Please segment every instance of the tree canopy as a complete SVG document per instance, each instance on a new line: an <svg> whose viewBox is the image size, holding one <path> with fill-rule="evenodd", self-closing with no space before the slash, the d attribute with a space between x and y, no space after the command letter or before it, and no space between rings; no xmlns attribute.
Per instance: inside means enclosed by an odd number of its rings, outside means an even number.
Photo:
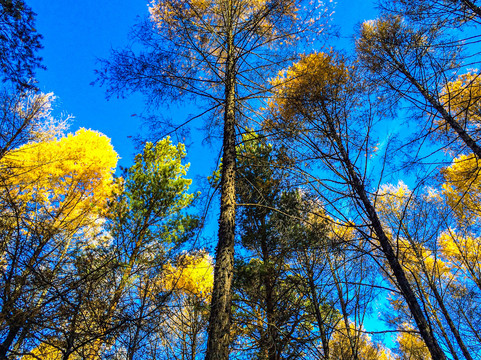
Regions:
<svg viewBox="0 0 481 360"><path fill-rule="evenodd" d="M351 47L342 49L328 25L330 4L293 0L155 0L148 4L149 16L133 27L130 47L112 51L109 59L100 60L97 83L106 86L107 96L141 92L154 116L149 120L155 131L138 141L137 153L128 166L116 168L119 157L107 135L83 128L70 133L67 119L58 118L53 94L38 91L34 71L44 67L38 54L41 38L35 29L35 14L23 0L0 0L0 189L0 359L101 359L264 360L479 359L481 352L480 120L481 104L478 37L481 9L475 0L378 0L378 17L358 24ZM189 179L188 146L174 141L182 127L192 127L199 117L218 141L218 162L208 179ZM162 125L162 106L180 102L195 114ZM219 216L217 225L209 219Z"/></svg>

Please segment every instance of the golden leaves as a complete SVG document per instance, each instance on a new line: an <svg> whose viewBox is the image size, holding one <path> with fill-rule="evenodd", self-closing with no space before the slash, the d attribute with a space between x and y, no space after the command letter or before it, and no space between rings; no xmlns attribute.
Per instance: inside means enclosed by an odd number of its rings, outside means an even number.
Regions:
<svg viewBox="0 0 481 360"><path fill-rule="evenodd" d="M149 7L151 21L159 28L166 27L168 31L169 37L173 38L173 34L182 34L181 38L185 36L184 30L188 29L187 37L200 39L204 42L208 42L204 37L215 38L224 33L223 28L231 26L238 29L248 29L264 38L275 37L277 33L276 28L277 24L270 18L278 19L280 17L285 17L295 21L298 12L297 1L278 2L274 7L268 0L244 0L231 3L232 9L228 9L226 0L169 0L165 1L153 0ZM222 53L223 44L219 43L211 51ZM196 28L193 32L191 27Z"/></svg>
<svg viewBox="0 0 481 360"><path fill-rule="evenodd" d="M49 345L45 343L41 343L38 347L34 348L31 352L30 355L26 355L21 357L21 360L35 360L39 359L48 360L58 360L62 359L62 352L58 349L53 346Z"/></svg>
<svg viewBox="0 0 481 360"><path fill-rule="evenodd" d="M479 238L468 235L462 236L452 229L448 231L443 232L439 238L440 246L443 253L447 258L470 262L479 266L481 262L481 242Z"/></svg>
<svg viewBox="0 0 481 360"><path fill-rule="evenodd" d="M91 130L81 129L73 135L49 141L30 143L10 152L1 160L0 164L3 174L3 196L7 196L22 204L26 208L30 204L35 203L36 216L43 216L54 219L57 224L64 223L74 229L105 211L107 204L107 200L113 189L113 174L118 158L108 138L100 133Z"/></svg>
<svg viewBox="0 0 481 360"><path fill-rule="evenodd" d="M335 55L321 52L303 56L297 63L295 63L287 69L279 72L278 76L270 81L273 88L273 99L269 101L268 105L270 110L274 113L274 119L280 116L285 124L295 120L298 114L308 110L308 108L324 103L335 101L343 91L350 78L349 68L345 64L343 60ZM302 126L299 122L298 126ZM272 125L268 123L267 126Z"/></svg>
<svg viewBox="0 0 481 360"><path fill-rule="evenodd" d="M400 212L404 211L404 208L409 200L411 196L411 192L405 183L401 179L397 185L389 184L385 184L381 186L377 193L377 197L376 206L378 210L384 213Z"/></svg>
<svg viewBox="0 0 481 360"><path fill-rule="evenodd" d="M355 327L352 323L347 326L344 321L340 321L334 330L332 336L329 341L330 353L330 358L335 359L348 359L353 358L352 342L356 344L357 358L365 360L388 360L393 358L389 350L380 344L374 343L369 335L365 333L364 329Z"/></svg>
<svg viewBox="0 0 481 360"><path fill-rule="evenodd" d="M456 121L465 126L474 126L478 128L481 122L481 82L480 75L476 72L468 72L468 73L461 75L455 80L447 83L445 87L442 90L440 100L450 113L455 117ZM443 119L437 120L441 130L448 130L448 126Z"/></svg>
<svg viewBox="0 0 481 360"><path fill-rule="evenodd" d="M202 18L213 4L213 0L180 0L158 1L153 0L148 8L151 16L151 20L158 25L165 24L175 26L179 24L178 21L186 20L195 23L199 23Z"/></svg>
<svg viewBox="0 0 481 360"><path fill-rule="evenodd" d="M399 349L401 353L403 359L431 360L430 352L422 339L414 329L408 324L403 324L404 331L398 334L397 341L399 345Z"/></svg>
<svg viewBox="0 0 481 360"><path fill-rule="evenodd" d="M444 195L446 196L448 204L452 207L459 218L467 221L471 218L474 222L481 209L479 206L481 199L481 188L480 173L481 169L477 157L473 155L462 155L455 159L450 167L445 168L442 172L444 176L445 182L442 186Z"/></svg>
<svg viewBox="0 0 481 360"><path fill-rule="evenodd" d="M393 54L391 49L395 48L400 40L402 30L402 22L400 17L391 16L384 19L368 20L361 25L359 37L356 41L356 48L357 52L364 63L368 64L369 69L374 72L378 71L387 65L384 60L386 53Z"/></svg>
<svg viewBox="0 0 481 360"><path fill-rule="evenodd" d="M213 286L213 268L212 259L207 253L201 252L199 253L182 255L177 262L176 266L168 264L165 269L165 274L162 281L164 289L186 293L203 299L209 301Z"/></svg>

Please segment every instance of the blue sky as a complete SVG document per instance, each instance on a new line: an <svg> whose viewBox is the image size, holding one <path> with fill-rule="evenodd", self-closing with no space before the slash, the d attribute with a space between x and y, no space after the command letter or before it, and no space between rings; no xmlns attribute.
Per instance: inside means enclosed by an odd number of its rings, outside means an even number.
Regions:
<svg viewBox="0 0 481 360"><path fill-rule="evenodd" d="M104 89L90 84L95 78L96 58L107 58L111 49L119 48L128 44L128 34L131 27L142 17L148 14L147 1L139 0L90 0L76 1L54 0L26 0L37 14L37 29L44 37L43 41L44 49L40 52L47 70L38 72L39 87L44 92L52 92L57 96L56 107L57 112L69 114L75 117L71 127L72 133L81 127L100 131L110 137L115 148L121 158L120 165L127 166L131 163L135 151L131 137L139 132L140 121L138 116L131 115L144 113L144 102L140 95L136 95L123 99L112 98L107 102ZM333 42L334 47L349 47L349 41L356 23L375 17L374 4L370 1L342 0L337 3L333 17L333 23L340 26L344 40ZM189 159L191 163L191 176L207 176L215 164L218 150L202 144L202 133L194 133L190 140ZM185 112L179 112L175 109L158 109L158 112L180 123L184 121L187 114L196 114L195 103ZM202 123L196 123L194 127L201 127Z"/></svg>

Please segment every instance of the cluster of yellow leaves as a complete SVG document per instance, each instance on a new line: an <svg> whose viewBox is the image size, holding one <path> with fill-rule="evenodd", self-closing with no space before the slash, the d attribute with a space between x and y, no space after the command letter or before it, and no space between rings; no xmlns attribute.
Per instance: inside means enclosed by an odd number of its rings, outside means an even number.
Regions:
<svg viewBox="0 0 481 360"><path fill-rule="evenodd" d="M361 26L360 31L360 35L356 42L356 49L361 58L371 71L376 72L387 66L391 66L391 62L394 58L398 58L398 60L404 56L409 56L409 52L414 48L418 48L428 52L427 39L423 32L419 32L405 24L402 17L394 15L390 15L379 19L365 21Z"/></svg>
<svg viewBox="0 0 481 360"><path fill-rule="evenodd" d="M45 343L43 343L39 345L39 346L32 350L30 355L26 355L21 357L21 360L36 360L40 359L47 360L58 360L62 359L62 352L56 348L52 346Z"/></svg>
<svg viewBox="0 0 481 360"><path fill-rule="evenodd" d="M343 223L333 222L332 224L331 222L329 229L331 238L335 241L339 241L346 242L350 241L354 239L356 234L356 229L354 225L355 224L347 223Z"/></svg>
<svg viewBox="0 0 481 360"><path fill-rule="evenodd" d="M450 267L440 258L438 253L427 248L421 244L414 244L404 239L400 239L398 242L397 250L399 254L400 260L404 268L408 269L407 273L417 277L420 273L435 274L437 276L450 276Z"/></svg>
<svg viewBox="0 0 481 360"><path fill-rule="evenodd" d="M214 1L210 0L179 0L159 1L153 0L148 8L153 22L160 25L164 24L176 26L176 22L182 19L191 21L197 23L201 22L202 17L205 16L206 12L213 6Z"/></svg>
<svg viewBox="0 0 481 360"><path fill-rule="evenodd" d="M460 76L454 81L448 83L442 90L440 100L448 110L455 117L458 122L464 126L470 125L478 128L481 124L481 81L480 74L472 72ZM439 120L437 125L443 125L439 128L446 131L448 130L447 125L443 120Z"/></svg>
<svg viewBox="0 0 481 360"><path fill-rule="evenodd" d="M181 256L177 262L176 266L169 264L164 268L165 274L162 281L163 288L167 290L179 291L188 294L194 295L209 302L213 286L213 266L212 259L208 254L201 252L202 253L190 254L185 254Z"/></svg>
<svg viewBox="0 0 481 360"><path fill-rule="evenodd" d="M382 213L401 213L406 209L404 209L411 196L411 192L406 184L401 180L400 180L397 185L389 184L385 184L381 186L377 193L376 204L376 208Z"/></svg>
<svg viewBox="0 0 481 360"><path fill-rule="evenodd" d="M401 27L401 19L398 17L390 17L386 19L369 20L364 22L361 26L360 35L356 42L356 48L358 53L369 66L373 72L379 71L384 65L382 57L381 43L390 44L392 40L398 38Z"/></svg>
<svg viewBox="0 0 481 360"><path fill-rule="evenodd" d="M444 255L448 258L459 260L464 259L474 264L481 265L481 241L478 237L466 236L459 236L452 228L448 231L443 232L439 238L439 244Z"/></svg>
<svg viewBox="0 0 481 360"><path fill-rule="evenodd" d="M473 155L461 155L453 161L452 165L442 171L446 182L442 185L444 195L446 196L448 204L453 208L457 215L465 221L468 221L473 213L479 214L481 201L481 187L480 174L481 168L478 159ZM472 217L473 221L477 218Z"/></svg>
<svg viewBox="0 0 481 360"><path fill-rule="evenodd" d="M387 44L392 43L385 40L398 38L403 26L401 17L397 16L390 16L385 18L365 21L361 24L360 36L356 43L356 47L363 53L372 53L379 45L384 40Z"/></svg>
<svg viewBox="0 0 481 360"><path fill-rule="evenodd" d="M364 360L387 360L394 359L391 354L390 351L381 345L373 343L371 337L361 330L357 329L351 323L349 326L349 332L343 320L341 321L335 330L329 342L330 358L343 360L352 359L353 357L353 351L352 346L354 345L357 352L357 358Z"/></svg>
<svg viewBox="0 0 481 360"><path fill-rule="evenodd" d="M444 258L446 258L450 263L452 268L457 269L461 269L478 284L481 284L481 238L468 235L460 236L454 229L450 229L442 233L439 238L439 246Z"/></svg>
<svg viewBox="0 0 481 360"><path fill-rule="evenodd" d="M414 332L414 329L410 325L404 324L403 327L405 331L399 333L397 337L397 341L399 345L399 349L401 353L401 359L410 360L431 360L430 353L424 342L418 334Z"/></svg>
<svg viewBox="0 0 481 360"><path fill-rule="evenodd" d="M284 122L290 122L294 120L301 109L306 109L306 105L312 105L316 106L317 103L335 100L338 95L343 91L343 85L347 84L350 78L349 69L341 59L332 54L321 52L303 56L299 61L288 68L279 72L277 77L270 81L274 94L273 100L269 100L269 108L276 116L281 116Z"/></svg>
<svg viewBox="0 0 481 360"><path fill-rule="evenodd" d="M410 236L409 230L404 223L405 219L404 212L414 211L413 207L413 203L410 203L412 192L405 183L400 180L397 185L389 184L382 185L377 193L376 207L384 218L393 218L393 225L401 228L401 233L405 236L398 236L397 240L392 239L393 245L397 250L402 265L408 270L407 274L423 274L421 273L436 274L437 276L450 275L450 267L439 257L439 253L428 248L424 245L413 240L409 240Z"/></svg>
<svg viewBox="0 0 481 360"><path fill-rule="evenodd" d="M36 204L37 217L44 215L54 217L56 221L70 223L69 226L77 228L86 220L90 220L87 215L99 215L106 209L107 201L113 190L113 174L118 157L107 137L97 132L90 130L81 129L75 133L62 138L49 141L30 143L10 152L0 161L0 165L3 175L3 191L9 193L3 195L14 199L25 206L29 204Z"/></svg>
<svg viewBox="0 0 481 360"><path fill-rule="evenodd" d="M153 22L159 25L165 24L169 26L179 26L180 21L187 22L197 26L201 29L213 34L217 31L211 26L218 25L222 22L226 21L226 16L230 11L226 8L227 2L222 0L171 0L165 1L153 0L148 8ZM237 22L241 23L257 17L256 22L256 26L261 34L263 30L271 29L273 26L267 20L265 15L269 13L270 2L266 0L243 0L234 4L235 12L238 16ZM289 1L284 9L285 13L295 19L297 10L296 1ZM266 31L265 31L265 35L273 35Z"/></svg>

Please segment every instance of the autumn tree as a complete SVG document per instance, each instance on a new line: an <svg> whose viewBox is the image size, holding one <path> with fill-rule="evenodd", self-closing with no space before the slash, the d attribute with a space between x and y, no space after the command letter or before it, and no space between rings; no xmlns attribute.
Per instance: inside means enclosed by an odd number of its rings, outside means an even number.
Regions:
<svg viewBox="0 0 481 360"><path fill-rule="evenodd" d="M323 185L330 189L337 199L347 197L358 212L357 217L361 223L357 227L367 240L372 237L373 245L381 252L387 263L395 284L406 303L420 333L433 357L439 359L446 359L445 354L432 330L429 321L415 292L374 206L374 202L367 183L366 164L372 145L371 133L374 113L362 106L369 103L369 87L362 83L354 66L335 54L315 53L305 57L279 75L274 81L277 85L274 99L271 104L272 116L266 125L299 142L298 151L305 149L308 159L314 159L332 173L331 178L322 179L314 178L315 183ZM331 210L340 209L341 204L337 200L337 206ZM368 229L373 233L365 232L364 228Z"/></svg>
<svg viewBox="0 0 481 360"><path fill-rule="evenodd" d="M30 143L9 152L3 158L0 164L2 171L0 232L1 242L2 279L0 323L3 340L0 346L0 359L11 353L14 343L17 350L40 324L40 318L46 321L55 313L61 294L66 295L76 282L68 283L71 254L86 246L85 240L78 237L80 233L89 231L96 232L98 228L98 221L105 213L108 198L112 195L113 183L112 175L118 158L107 137L94 131L82 129L65 137L41 142Z"/></svg>
<svg viewBox="0 0 481 360"><path fill-rule="evenodd" d="M450 264L449 249L457 248L457 239L450 238L445 229L455 225L450 213L452 209L445 203L445 191L437 192L430 188L431 194L418 191L412 191L401 181L397 186L385 185L380 188L377 206L383 223L399 255L400 261L408 274L408 278L418 296L423 301L424 309L430 320L433 331L448 353L455 359L462 354L467 359L472 359L478 346L476 326L466 319L458 309L467 306L464 304L471 303L469 310L473 314L479 313L479 304L474 299L479 290L471 278L464 275L461 269ZM392 295L391 300L398 313L391 318L395 323L409 324L409 315L397 296Z"/></svg>
<svg viewBox="0 0 481 360"><path fill-rule="evenodd" d="M472 26L479 22L481 12L476 4L470 1L455 1L449 2L433 0L417 2L395 1L390 4L385 3L380 19L365 21L361 26L356 46L362 66L370 72L371 78L387 91L412 104L414 109L422 109L418 137L437 136L444 138L443 144L462 152L471 152L479 158L481 154L476 116L479 99L477 94L479 83L477 72L470 70L470 66L478 61L477 41L464 41L461 32L454 31L455 27L469 33Z"/></svg>
<svg viewBox="0 0 481 360"><path fill-rule="evenodd" d="M249 110L250 100L258 99L266 93L265 77L295 54L293 45L303 38L310 39L310 35L320 33L324 28L319 21L323 15L322 10L303 1L254 1L220 0L199 1L195 0L153 2L150 7L150 21L134 31L134 37L146 51L137 54L131 49L114 52L111 61L105 63L105 69L99 72L100 80L109 86L109 93L123 94L133 91L144 92L152 103L197 98L215 117L214 124L222 123L222 151L221 198L218 245L216 250L215 277L212 299L207 359L226 359L228 355L230 310L234 252L235 214L236 147L237 127Z"/></svg>
<svg viewBox="0 0 481 360"><path fill-rule="evenodd" d="M481 12L479 6L470 1L446 1L428 0L413 2L401 1L381 2L382 11L379 19L362 23L356 45L362 66L383 91L393 94L410 104L418 129L415 135L416 153L426 157L422 144L426 139L437 140L429 143L435 150L448 149L448 153L428 156L435 161L454 162L442 171L444 182L434 181L438 194L431 199L431 205L420 201L421 196L412 194L412 201L404 200L406 205L401 215L396 211L392 211L390 220L397 223L397 236L401 236L403 245L410 259L405 263L417 264L416 270L410 269L417 284L420 296L425 298L426 307L431 313L434 328L453 357L457 358L459 352L467 359L473 358L477 341L471 342L476 336L476 326L469 320L464 311L460 318L456 306L450 309L449 304L459 301L464 304L469 303L463 295L468 287L478 292L474 283L460 281L463 276L452 268L445 257L447 249L463 249L462 243L470 242L473 234L479 230L476 221L477 206L472 197L476 191L476 175L479 171L478 160L481 154L479 144L479 73L470 67L479 62L476 37L470 37L473 29L479 22ZM434 197L438 208L444 207L445 211L440 211L432 218L430 228L421 223L415 225L412 216L417 217L429 208L433 209ZM477 305L473 304L469 311L476 312ZM417 157L414 163L418 165L424 162ZM425 238L419 237L421 230ZM449 302L445 299L453 295ZM470 276L464 279L474 279Z"/></svg>

